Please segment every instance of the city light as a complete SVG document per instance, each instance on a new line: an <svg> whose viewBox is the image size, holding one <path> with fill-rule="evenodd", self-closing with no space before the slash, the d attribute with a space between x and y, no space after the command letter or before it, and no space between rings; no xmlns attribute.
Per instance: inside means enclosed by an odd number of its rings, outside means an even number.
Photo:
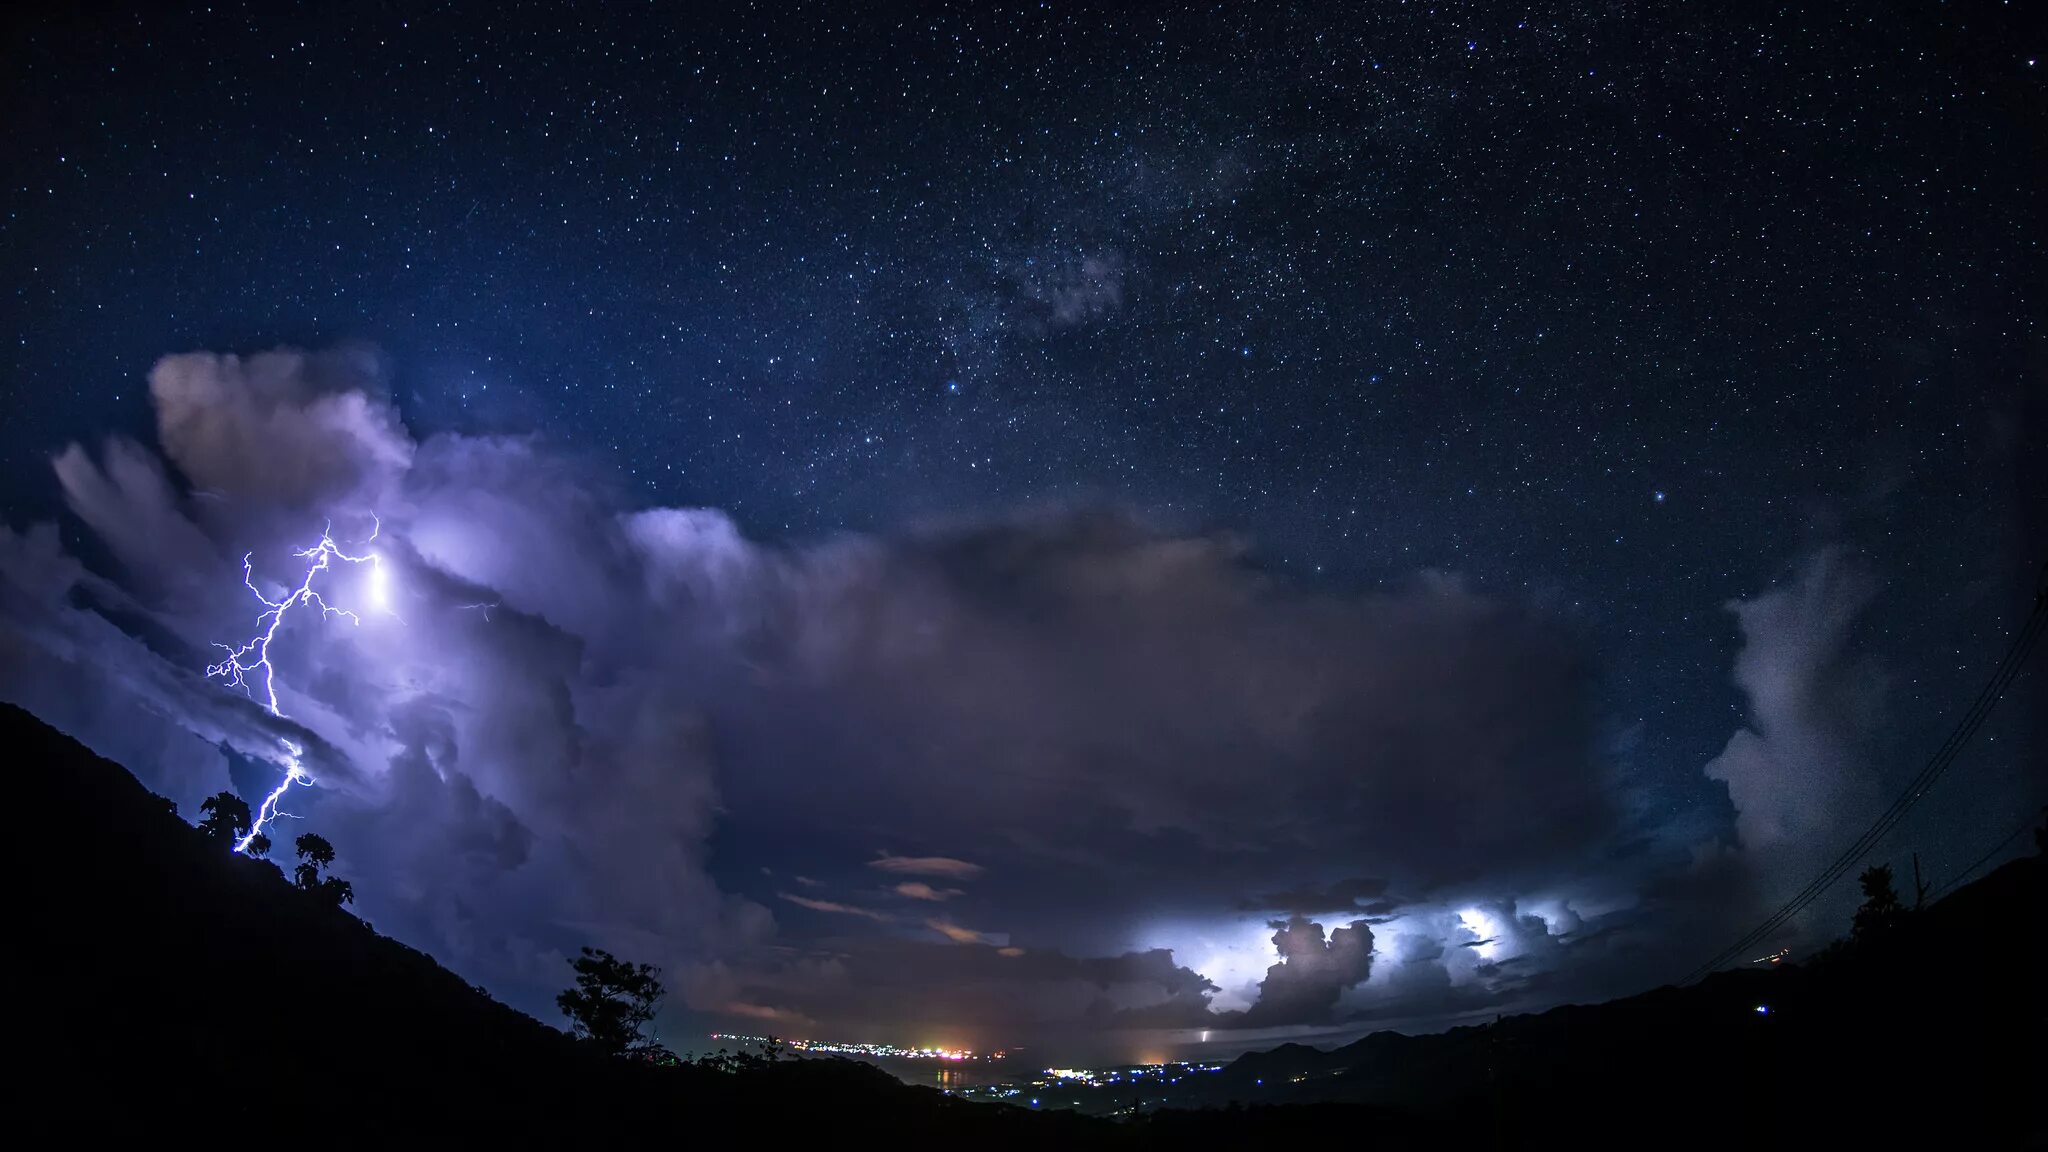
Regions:
<svg viewBox="0 0 2048 1152"><path fill-rule="evenodd" d="M1000 1058L1002 1053L980 1058L971 1050L933 1047L902 1047L886 1044L793 1040L782 1040L759 1036L713 1033L710 1038L758 1045L779 1044L793 1052L808 1054L837 1055L872 1058L927 1059L946 1061L963 1061Z"/></svg>
<svg viewBox="0 0 2048 1152"><path fill-rule="evenodd" d="M1143 1063L1098 1067L1061 1067L1019 1072L1000 1080L950 1067L937 1069L937 1086L948 1095L970 1101L1027 1103L1033 1107L1071 1108L1090 1115L1113 1116L1134 1114L1140 1107L1153 1108L1183 1089L1178 1087L1189 1078L1223 1071L1225 1063L1180 1063L1149 1055ZM798 1040L730 1033L710 1033L711 1040L767 1049L775 1047L804 1056L831 1056L881 1060L932 1060L948 1065L966 1062L1000 1063L1011 1057L1005 1049L986 1053L940 1046L904 1046L886 1043Z"/></svg>

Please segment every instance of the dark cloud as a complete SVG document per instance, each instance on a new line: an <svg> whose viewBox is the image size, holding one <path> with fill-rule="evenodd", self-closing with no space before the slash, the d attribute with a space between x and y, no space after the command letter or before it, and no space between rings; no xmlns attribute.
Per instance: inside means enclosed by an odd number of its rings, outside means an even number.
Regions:
<svg viewBox="0 0 2048 1152"><path fill-rule="evenodd" d="M1258 999L1244 1015L1242 1023L1250 1028L1328 1022L1343 992L1370 979L1374 956L1374 936L1371 926L1362 919L1330 931L1326 940L1323 926L1300 916L1273 923L1272 942L1281 959L1270 967L1260 985Z"/></svg>
<svg viewBox="0 0 2048 1152"><path fill-rule="evenodd" d="M1609 816L1591 736L1588 671L1574 635L1552 621L1439 576L1395 592L1344 600L1299 595L1245 563L1241 545L1226 537L1165 536L1119 516L1082 516L1012 522L815 554L771 579L785 605L768 612L810 643L750 644L754 674L795 690L747 700L728 717L750 762L726 796L736 812L757 804L780 821L825 830L915 807L931 826L1013 849L1046 827L1070 829L1053 852L1094 867L1150 869L1163 858L1150 842L1186 835L1193 853L1273 852L1319 867L1327 858L1384 866L1423 886L1570 854L1607 832Z"/></svg>
<svg viewBox="0 0 2048 1152"><path fill-rule="evenodd" d="M1359 907L1372 915L1387 915L1399 907L1399 901L1384 898L1389 884L1385 879L1370 877L1354 877L1319 886L1306 886L1258 895L1240 902L1239 907L1247 911L1277 911L1298 914L1311 914Z"/></svg>
<svg viewBox="0 0 2048 1152"><path fill-rule="evenodd" d="M1054 1038L1072 1041L1077 1031L1113 1032L1202 1026L1210 1017L1205 1003L1215 986L1162 949L1079 958L1054 949L991 946L978 942L935 943L892 936L830 941L833 947L798 950L743 970L728 968L709 975L695 993L707 999L753 1004L782 1015L826 1022L850 1035L910 1030L915 1034L986 1047L1025 1045Z"/></svg>

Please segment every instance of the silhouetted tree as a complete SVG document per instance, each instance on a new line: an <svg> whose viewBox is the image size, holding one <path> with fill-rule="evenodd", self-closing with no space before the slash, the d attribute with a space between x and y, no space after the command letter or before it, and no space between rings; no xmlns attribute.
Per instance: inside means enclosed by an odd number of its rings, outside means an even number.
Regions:
<svg viewBox="0 0 2048 1152"><path fill-rule="evenodd" d="M697 1068L727 1074L734 1074L759 1068L763 1062L760 1057L743 1049L737 1052L721 1047L714 1053L707 1053L697 1058L693 1063Z"/></svg>
<svg viewBox="0 0 2048 1152"><path fill-rule="evenodd" d="M207 798L200 807L205 815L197 826L204 834L231 846L249 831L252 821L250 810L246 802L231 792L224 791Z"/></svg>
<svg viewBox="0 0 2048 1152"><path fill-rule="evenodd" d="M745 1046L735 1051L725 1048L700 1056L693 1063L697 1068L729 1074L756 1071L788 1058L790 1051L788 1044L777 1037L770 1036L759 1039L759 1052L749 1051Z"/></svg>
<svg viewBox="0 0 2048 1152"><path fill-rule="evenodd" d="M653 966L621 960L604 950L585 947L572 963L577 987L558 994L557 1005L571 1019L573 1032L610 1054L666 1055L660 1046L642 1034L653 1017L664 990Z"/></svg>
<svg viewBox="0 0 2048 1152"><path fill-rule="evenodd" d="M295 842L296 852L301 862L295 867L294 880L299 888L316 896L338 908L353 901L352 884L345 880L320 875L322 868L332 865L337 855L331 844L322 837L310 833L299 836Z"/></svg>
<svg viewBox="0 0 2048 1152"><path fill-rule="evenodd" d="M1889 864L1870 867L1860 874L1859 881L1865 900L1854 915L1851 937L1857 943L1864 943L1881 936L1897 927L1904 918L1906 910L1894 886Z"/></svg>
<svg viewBox="0 0 2048 1152"><path fill-rule="evenodd" d="M298 837L295 842L296 853L302 862L297 869L301 888L311 888L318 881L320 868L332 865L337 855L331 844L319 835L308 833ZM310 871L310 880L306 877Z"/></svg>

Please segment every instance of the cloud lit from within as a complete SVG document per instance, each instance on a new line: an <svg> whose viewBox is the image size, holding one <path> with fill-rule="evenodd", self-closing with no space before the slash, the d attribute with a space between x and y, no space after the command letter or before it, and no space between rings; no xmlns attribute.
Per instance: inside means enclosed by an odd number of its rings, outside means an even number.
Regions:
<svg viewBox="0 0 2048 1152"><path fill-rule="evenodd" d="M564 956L586 942L659 964L699 1020L777 1020L845 1031L942 1028L991 1046L1078 1035L1150 1037L1324 1029L1526 1002L1631 966L1649 882L1692 883L1692 845L1652 840L1629 876L1586 877L1631 829L1608 788L1583 648L1569 621L1438 572L1356 597L1307 590L1261 572L1234 537L1170 532L1121 513L1065 512L799 545L756 542L719 510L634 507L586 466L529 437L443 435L416 442L383 399L373 359L286 352L167 358L151 376L163 456L120 438L55 462L69 506L121 568L93 574L42 528L0 536L8 667L0 689L137 769L187 809L291 740L320 784L296 812L339 845L366 917L543 1015ZM311 522L379 516L376 561L323 572L361 627L289 619L277 654L280 716L202 680L194 654L248 622L235 556L277 572ZM1854 596L1763 599L1740 617L1754 644L1811 636L1803 661L1758 654L1743 666L1763 744L1820 748L1841 727L1832 715L1778 706L1797 687L1767 670L1820 674ZM1736 740L1721 766L1750 809L1802 818Z"/></svg>

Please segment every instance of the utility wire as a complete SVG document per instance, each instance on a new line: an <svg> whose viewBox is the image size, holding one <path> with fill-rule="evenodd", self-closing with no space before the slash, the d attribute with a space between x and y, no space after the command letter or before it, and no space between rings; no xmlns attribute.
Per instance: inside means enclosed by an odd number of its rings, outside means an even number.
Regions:
<svg viewBox="0 0 2048 1152"><path fill-rule="evenodd" d="M2048 808L2029 816L1988 851L1930 895L1929 901L1937 901L1965 882L1979 869L1999 854L2021 835L2037 826L2044 816L2048 814Z"/></svg>
<svg viewBox="0 0 2048 1152"><path fill-rule="evenodd" d="M1980 726L2013 678L2043 627L2038 614L2018 638L1976 702L1920 774L1863 835L1790 901L1737 943L1687 976L1685 983L1694 980L1752 948L1817 899L1870 851L1909 811L1948 767Z"/></svg>
<svg viewBox="0 0 2048 1152"><path fill-rule="evenodd" d="M1861 836L1795 896L1745 936L1688 974L1679 984L1689 984L1747 952L1817 899L1894 828L1956 759L2022 669L2029 652L2044 631L2048 631L2048 563L2044 565L2037 580L2033 608L1992 675L1953 730L1907 787Z"/></svg>

